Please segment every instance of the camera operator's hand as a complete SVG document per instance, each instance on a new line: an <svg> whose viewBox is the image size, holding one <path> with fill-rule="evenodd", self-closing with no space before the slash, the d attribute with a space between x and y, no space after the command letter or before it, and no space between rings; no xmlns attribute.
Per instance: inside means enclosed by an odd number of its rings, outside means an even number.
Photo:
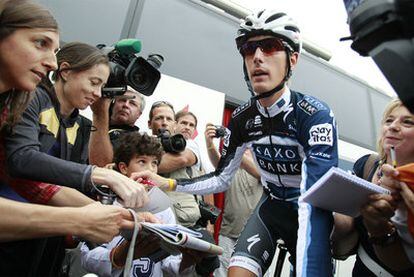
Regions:
<svg viewBox="0 0 414 277"><path fill-rule="evenodd" d="M146 191L143 185L139 184L133 180L113 170L103 168L95 167L93 170L91 178L95 184L100 184L108 186L113 191L114 191L121 200L121 204L125 207L135 208L136 207L141 207L147 203L149 199Z"/></svg>
<svg viewBox="0 0 414 277"><path fill-rule="evenodd" d="M139 172L135 172L131 174L130 178L139 183L143 180L149 180L153 182L155 184L161 189L165 191L168 191L175 190L176 184L175 180L166 178L160 176L155 173L148 170L147 170ZM173 182L172 186L169 182Z"/></svg>
<svg viewBox="0 0 414 277"><path fill-rule="evenodd" d="M107 98L103 98L101 97L90 106L91 109L93 113L94 114L98 116L107 115L109 118L109 108L111 101L111 99Z"/></svg>
<svg viewBox="0 0 414 277"><path fill-rule="evenodd" d="M111 241L115 236L119 235L121 229L132 229L134 225L133 217L128 210L118 206L108 205L103 205L98 202L79 208L73 208L79 211L78 225L80 230L76 235L85 239L99 244Z"/></svg>

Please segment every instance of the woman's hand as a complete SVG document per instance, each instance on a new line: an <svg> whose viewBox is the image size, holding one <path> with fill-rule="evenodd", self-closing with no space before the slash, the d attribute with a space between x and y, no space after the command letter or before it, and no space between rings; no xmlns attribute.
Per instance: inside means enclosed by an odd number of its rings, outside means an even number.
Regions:
<svg viewBox="0 0 414 277"><path fill-rule="evenodd" d="M373 236L381 236L388 233L392 227L390 219L394 214L397 205L394 199L391 195L383 194L374 194L370 195L370 199L366 205L361 208L361 214L363 218L366 227L369 233Z"/></svg>
<svg viewBox="0 0 414 277"><path fill-rule="evenodd" d="M112 192L113 190L121 200L121 204L125 207L135 208L144 206L149 200L147 193L144 186L129 178L113 170L103 168L95 167L93 170L91 178L95 184L101 184L106 185L111 188Z"/></svg>
<svg viewBox="0 0 414 277"><path fill-rule="evenodd" d="M77 220L80 230L76 235L96 243L105 243L111 241L115 236L119 235L121 229L132 229L134 225L133 217L128 210L118 206L108 205L103 205L98 202L79 208L74 208L79 211Z"/></svg>
<svg viewBox="0 0 414 277"><path fill-rule="evenodd" d="M399 174L398 170L395 169L395 168L388 164L384 164L381 168L382 174L382 176L379 181L379 185L386 188L390 190L393 197L395 201L400 201L401 199L400 191L401 189L400 183L396 178Z"/></svg>

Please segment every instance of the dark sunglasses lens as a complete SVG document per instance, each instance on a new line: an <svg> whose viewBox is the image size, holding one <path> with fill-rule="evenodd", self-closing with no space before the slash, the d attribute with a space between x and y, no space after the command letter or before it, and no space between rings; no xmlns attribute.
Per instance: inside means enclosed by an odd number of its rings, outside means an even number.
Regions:
<svg viewBox="0 0 414 277"><path fill-rule="evenodd" d="M269 38L264 40L256 41L251 41L247 42L241 46L240 51L240 52L243 56L247 56L254 55L254 52L255 54L257 48L260 47L261 51L266 54L272 54L275 52L284 50L284 46L281 40L276 38Z"/></svg>
<svg viewBox="0 0 414 277"><path fill-rule="evenodd" d="M247 42L241 46L241 47L240 51L243 56L249 55L253 55L255 53L256 49L258 46L256 42L254 41L252 42Z"/></svg>
<svg viewBox="0 0 414 277"><path fill-rule="evenodd" d="M272 38L270 39L266 39L262 41L261 42L261 50L266 54L273 54L274 52L283 51L284 49L283 43L278 39L274 39Z"/></svg>

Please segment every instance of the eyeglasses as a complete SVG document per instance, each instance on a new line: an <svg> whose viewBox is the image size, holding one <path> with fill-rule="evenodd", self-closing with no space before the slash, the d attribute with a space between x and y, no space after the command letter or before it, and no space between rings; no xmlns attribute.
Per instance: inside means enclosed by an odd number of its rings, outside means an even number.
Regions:
<svg viewBox="0 0 414 277"><path fill-rule="evenodd" d="M239 50L240 52L243 57L255 55L256 50L259 47L262 52L266 55L270 55L276 52L285 50L285 46L283 41L281 39L277 38L267 38L262 40L256 41L248 41L246 42L242 45L241 46Z"/></svg>

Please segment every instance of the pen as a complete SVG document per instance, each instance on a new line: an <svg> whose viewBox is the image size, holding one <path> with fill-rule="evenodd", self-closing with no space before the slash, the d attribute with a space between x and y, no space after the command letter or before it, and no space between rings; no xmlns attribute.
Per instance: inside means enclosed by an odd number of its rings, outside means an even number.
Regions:
<svg viewBox="0 0 414 277"><path fill-rule="evenodd" d="M147 179L143 179L141 182L141 184L143 184L147 185L151 187L156 187L157 185L153 182L152 181Z"/></svg>
<svg viewBox="0 0 414 277"><path fill-rule="evenodd" d="M397 166L396 155L394 146L391 146L390 151L391 158L392 164L392 165L395 169Z"/></svg>

